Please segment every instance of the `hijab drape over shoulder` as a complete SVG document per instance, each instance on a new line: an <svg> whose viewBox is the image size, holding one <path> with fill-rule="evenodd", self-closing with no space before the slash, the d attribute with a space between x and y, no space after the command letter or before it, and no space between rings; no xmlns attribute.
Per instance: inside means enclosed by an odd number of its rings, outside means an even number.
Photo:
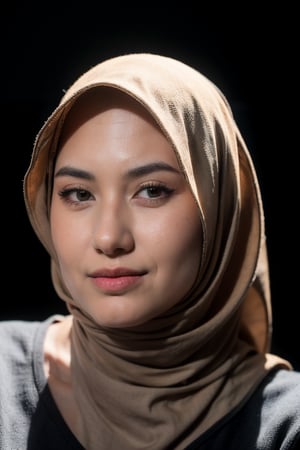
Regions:
<svg viewBox="0 0 300 450"><path fill-rule="evenodd" d="M90 69L67 90L60 104L43 126L36 139L31 164L25 177L24 188L26 207L34 230L51 256L53 282L58 294L66 303L73 316L72 341L72 367L75 393L82 415L85 447L90 450L108 449L137 450L182 449L219 420L248 398L269 370L277 366L290 368L289 363L269 353L272 327L268 264L265 237L263 208L258 181L250 154L234 120L230 107L223 95L215 85L193 68L171 58L150 54L129 54L107 60ZM49 213L52 167L63 122L74 102L88 90L109 87L126 93L146 108L154 118L173 147L198 205L203 227L203 245L197 282L191 294L166 313L141 326L124 329L109 329L101 327L74 301L65 286L58 265L50 234Z"/></svg>

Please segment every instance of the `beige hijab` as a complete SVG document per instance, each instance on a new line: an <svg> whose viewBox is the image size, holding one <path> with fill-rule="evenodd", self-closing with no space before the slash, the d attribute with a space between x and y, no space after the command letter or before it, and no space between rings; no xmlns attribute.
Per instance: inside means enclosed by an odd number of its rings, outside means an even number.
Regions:
<svg viewBox="0 0 300 450"><path fill-rule="evenodd" d="M218 88L193 68L171 58L150 54L129 54L107 60L90 69L73 84L63 97L60 104L43 126L36 139L31 164L25 177L24 188L26 205L33 228L51 256L53 282L58 294L66 303L74 317L72 331L72 367L75 393L82 416L84 437L83 444L88 450L139 450L182 449L231 411L246 400L269 371L276 367L291 368L287 362L269 353L272 322L262 200L255 170L249 153L234 120L228 103ZM87 90L99 86L108 86L123 91L137 100L151 113L173 146L199 207L204 235L201 262L197 283L190 295L165 314L141 326L125 329L109 329L99 326L73 301L62 279L51 240L49 221L49 191L51 187L52 166L63 121L75 100Z"/></svg>

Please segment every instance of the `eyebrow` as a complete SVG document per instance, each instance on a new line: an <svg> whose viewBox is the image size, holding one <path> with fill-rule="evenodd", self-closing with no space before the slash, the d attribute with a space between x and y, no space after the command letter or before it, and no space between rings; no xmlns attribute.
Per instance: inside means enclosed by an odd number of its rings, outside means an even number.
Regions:
<svg viewBox="0 0 300 450"><path fill-rule="evenodd" d="M168 164L164 162L158 161L160 162L155 162L141 166L136 167L128 170L126 175L130 178L136 178L153 173L159 171L166 171L181 174L181 171ZM95 176L91 172L80 169L70 166L64 166L58 170L55 174L55 178L63 176L69 176L82 179L84 180L93 181L95 180Z"/></svg>
<svg viewBox="0 0 300 450"><path fill-rule="evenodd" d="M78 178L86 180L93 181L95 178L90 172L80 169L70 166L64 166L58 170L55 174L55 178L58 177L68 176L76 178Z"/></svg>
<svg viewBox="0 0 300 450"><path fill-rule="evenodd" d="M172 166L164 162L158 161L160 162L154 162L146 165L140 166L133 168L128 171L128 176L134 178L150 174L154 172L161 171L166 171L181 174L181 172Z"/></svg>

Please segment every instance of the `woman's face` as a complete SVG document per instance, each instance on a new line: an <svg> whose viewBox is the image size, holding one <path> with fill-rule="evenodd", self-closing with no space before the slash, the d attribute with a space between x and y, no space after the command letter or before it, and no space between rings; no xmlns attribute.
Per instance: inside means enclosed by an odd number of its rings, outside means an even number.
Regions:
<svg viewBox="0 0 300 450"><path fill-rule="evenodd" d="M95 100L84 102L70 113L64 129L60 151L56 161L51 209L51 223L52 237L63 279L77 305L88 313L101 325L111 327L129 327L142 324L163 313L181 300L190 289L195 281L199 267L202 242L202 232L199 211L170 144L148 114L130 99L123 99L120 105L101 109Z"/></svg>

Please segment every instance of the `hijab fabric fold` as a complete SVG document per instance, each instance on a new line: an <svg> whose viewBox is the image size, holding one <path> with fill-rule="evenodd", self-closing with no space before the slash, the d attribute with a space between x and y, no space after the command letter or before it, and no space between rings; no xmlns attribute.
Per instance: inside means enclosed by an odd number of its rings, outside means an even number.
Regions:
<svg viewBox="0 0 300 450"><path fill-rule="evenodd" d="M50 255L54 287L73 315L71 360L75 394L82 416L82 444L89 450L110 449L135 450L181 450L247 399L269 371L277 367L291 368L289 363L269 353L272 327L268 261L265 236L263 207L259 185L251 157L234 119L228 102L218 88L198 71L177 60L161 55L137 53L111 58L93 67L76 80L66 92L59 105L42 127L35 141L31 163L24 180L24 195L29 218L36 233ZM111 329L99 326L72 298L63 281L51 239L49 216L52 170L58 141L65 118L75 101L88 90L105 88L118 89L132 97L150 112L173 147L199 208L203 230L203 245L197 281L191 292L169 311L141 326L123 329Z"/></svg>

